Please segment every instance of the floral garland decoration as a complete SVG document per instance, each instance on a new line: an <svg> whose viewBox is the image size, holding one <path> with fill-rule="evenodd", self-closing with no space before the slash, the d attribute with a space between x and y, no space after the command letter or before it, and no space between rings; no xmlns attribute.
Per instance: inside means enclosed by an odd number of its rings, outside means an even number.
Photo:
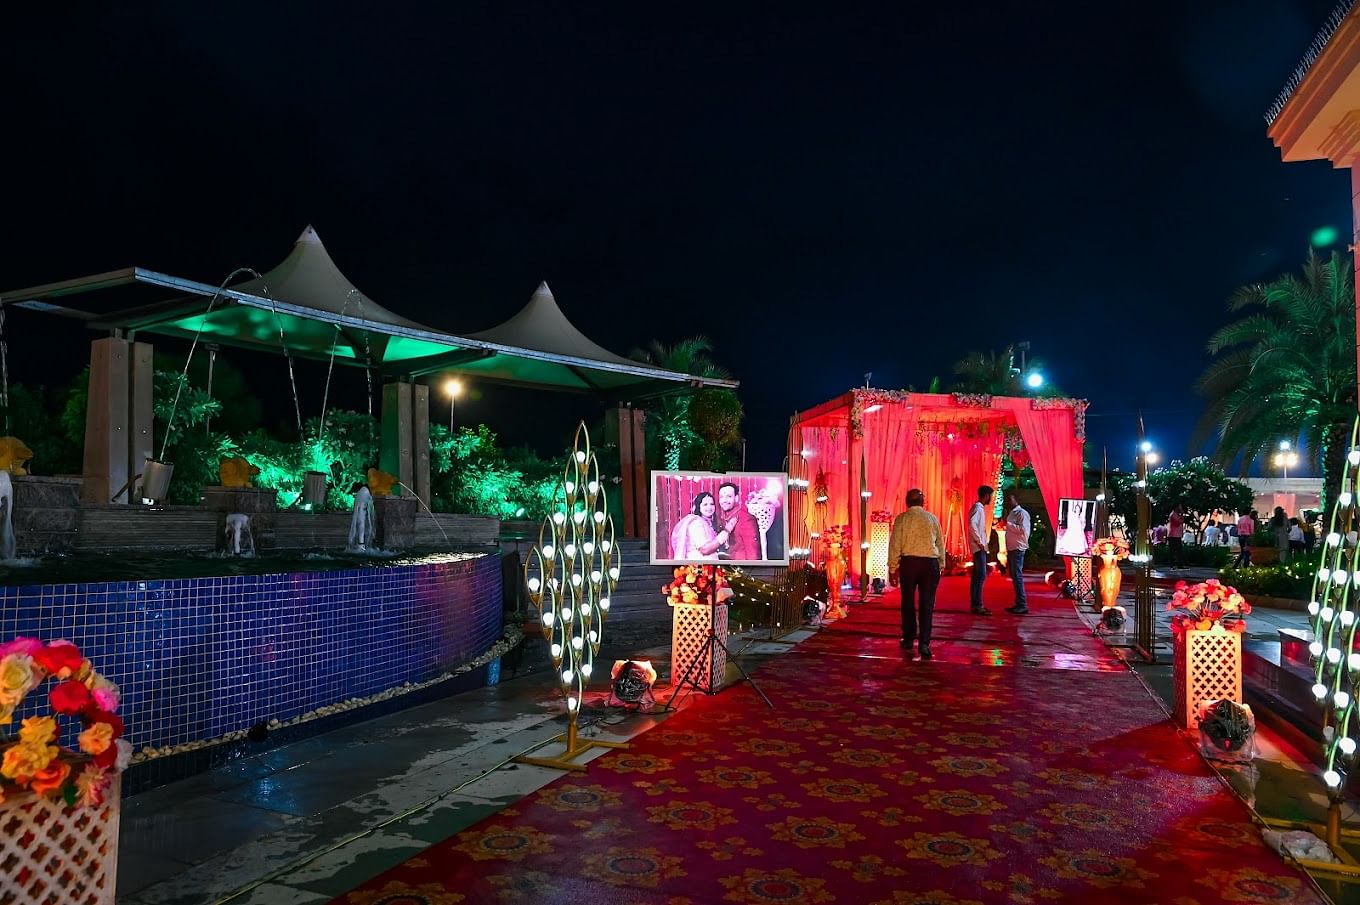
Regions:
<svg viewBox="0 0 1360 905"><path fill-rule="evenodd" d="M1118 560L1128 558L1130 554L1130 549L1126 540L1120 537L1107 537L1096 540L1092 546L1090 555L1094 557L1111 556Z"/></svg>
<svg viewBox="0 0 1360 905"><path fill-rule="evenodd" d="M874 523L892 523L894 516L891 510L884 509L873 510L870 517L870 521Z"/></svg>
<svg viewBox="0 0 1360 905"><path fill-rule="evenodd" d="M1074 430L1075 438L1079 441L1084 441L1086 437L1085 422L1087 409L1089 405L1088 400L1056 397L1035 398L1031 403L1034 410L1049 410L1063 408L1071 409L1074 416Z"/></svg>
<svg viewBox="0 0 1360 905"><path fill-rule="evenodd" d="M859 388L852 391L852 397L850 417L851 432L854 438L863 438L863 425L862 421L865 410L875 405L894 404L905 402L914 394L908 390L899 390L895 391Z"/></svg>
<svg viewBox="0 0 1360 905"><path fill-rule="evenodd" d="M721 566L709 565L687 565L676 567L673 571L673 581L662 588L662 592L668 599L668 605L693 604L708 601L710 594L710 587L715 580L717 584L716 591L721 592L727 585L725 571Z"/></svg>
<svg viewBox="0 0 1360 905"><path fill-rule="evenodd" d="M827 478L824 471L819 470L816 475L814 487L814 504L821 506L827 504L829 500L829 492Z"/></svg>
<svg viewBox="0 0 1360 905"><path fill-rule="evenodd" d="M1221 582L1217 579L1210 580L1190 586L1184 581L1178 582L1167 608L1172 611L1172 629L1177 636L1191 629L1208 630L1217 624L1230 631L1243 632L1246 627L1244 616L1251 612L1251 607L1236 589Z"/></svg>
<svg viewBox="0 0 1360 905"><path fill-rule="evenodd" d="M954 393L953 397L955 404L962 407L977 408L991 408L993 403L993 396L989 394L967 393Z"/></svg>
<svg viewBox="0 0 1360 905"><path fill-rule="evenodd" d="M0 646L0 726L12 724L15 712L27 695L49 678L56 682L49 693L49 703L55 714L24 718L16 738L0 738L0 799L15 791L28 791L64 801L67 806L94 807L101 803L113 777L125 769L132 758L132 745L122 737L125 727L116 713L121 700L117 686L97 672L74 644L63 639L46 644L36 638L20 637ZM61 747L57 742L61 732L56 715L79 718L84 730L78 734L78 752Z"/></svg>

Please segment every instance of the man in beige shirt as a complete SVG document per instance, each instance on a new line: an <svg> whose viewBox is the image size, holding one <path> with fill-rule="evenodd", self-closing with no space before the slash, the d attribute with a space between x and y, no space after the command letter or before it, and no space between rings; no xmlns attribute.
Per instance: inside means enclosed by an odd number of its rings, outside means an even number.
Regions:
<svg viewBox="0 0 1360 905"><path fill-rule="evenodd" d="M902 637L899 645L909 650L918 639L920 656L924 660L932 659L931 642L935 596L946 559L941 527L937 517L924 509L924 493L918 489L911 489L906 496L907 511L897 516L891 532L888 556L890 571L900 584Z"/></svg>

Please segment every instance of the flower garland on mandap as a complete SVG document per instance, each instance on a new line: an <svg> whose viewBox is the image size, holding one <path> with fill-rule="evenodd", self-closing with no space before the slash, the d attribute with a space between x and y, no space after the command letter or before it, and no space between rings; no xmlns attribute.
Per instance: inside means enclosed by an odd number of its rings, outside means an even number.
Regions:
<svg viewBox="0 0 1360 905"><path fill-rule="evenodd" d="M1234 588L1224 584L1216 578L1192 586L1183 581L1178 582L1167 608L1172 611L1172 630L1178 636L1191 629L1207 630L1217 624L1230 631L1243 632L1246 627L1244 616L1251 612L1251 607L1240 593Z"/></svg>
<svg viewBox="0 0 1360 905"><path fill-rule="evenodd" d="M27 791L61 800L68 806L94 807L100 804L114 776L123 771L131 760L132 745L122 737L125 726L116 714L121 698L116 685L95 671L74 644L61 640L45 644L39 639L20 637L0 646L0 727L13 723L14 714L27 695L49 678L56 683L49 692L49 703L54 714L24 718L16 738L0 737L0 799L16 791ZM78 736L78 752L61 747L57 742L61 729L56 715L80 719L83 729Z"/></svg>
<svg viewBox="0 0 1360 905"><path fill-rule="evenodd" d="M716 590L719 594L727 585L725 571L721 566L707 565L688 565L676 567L673 571L673 581L662 588L662 593L667 597L669 605L692 604L708 602L711 596L710 585L716 580Z"/></svg>

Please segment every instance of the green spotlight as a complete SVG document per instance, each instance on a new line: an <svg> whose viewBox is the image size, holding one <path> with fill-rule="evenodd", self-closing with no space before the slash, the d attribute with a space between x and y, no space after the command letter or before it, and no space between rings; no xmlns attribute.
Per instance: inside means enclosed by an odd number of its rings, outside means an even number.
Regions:
<svg viewBox="0 0 1360 905"><path fill-rule="evenodd" d="M1337 241L1339 234L1337 229L1331 226L1325 226L1317 229L1312 233L1311 240L1311 244L1316 247L1323 247L1331 245Z"/></svg>

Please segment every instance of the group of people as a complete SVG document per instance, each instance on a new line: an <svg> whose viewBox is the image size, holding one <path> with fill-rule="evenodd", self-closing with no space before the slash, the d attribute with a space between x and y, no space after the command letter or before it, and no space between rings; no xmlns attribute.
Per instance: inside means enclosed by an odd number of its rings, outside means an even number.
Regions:
<svg viewBox="0 0 1360 905"><path fill-rule="evenodd" d="M733 482L725 482L719 485L716 501L713 494L706 491L697 494L692 503L692 511L677 522L671 533L671 560L697 562L724 560L749 561L762 559L758 520L741 503L739 487Z"/></svg>
<svg viewBox="0 0 1360 905"><path fill-rule="evenodd" d="M901 647L910 650L915 644L922 660L932 659L931 643L935 597L947 560L939 518L925 509L924 492L913 488L906 496L907 510L896 517L891 531L888 555L890 581L901 586ZM991 508L995 490L984 484L978 488L976 501L970 510L967 521L967 542L971 559L970 592L970 612L976 616L991 616L991 612L983 603L983 588L988 569L988 542L991 532ZM1006 611L1018 616L1028 613L1023 576L1023 566L1032 527L1031 517L1012 493L1009 499L1009 510L1004 520L1008 569L1015 591L1015 603Z"/></svg>
<svg viewBox="0 0 1360 905"><path fill-rule="evenodd" d="M1312 522L1315 513L1305 511L1302 518L1289 516L1283 507L1277 506L1265 525L1272 536L1279 562L1288 562L1300 556L1311 556L1316 540L1316 529ZM1233 564L1238 568L1252 564L1250 539L1258 531L1259 517L1257 510L1252 509L1232 523L1225 519L1222 523L1211 517L1203 529L1202 546L1228 546L1232 538L1236 538L1239 549ZM1182 507L1178 504L1171 512L1167 522L1153 530L1151 540L1154 545L1166 543L1171 567L1181 567L1184 563L1183 553L1185 538L1193 540L1194 534L1186 524Z"/></svg>

